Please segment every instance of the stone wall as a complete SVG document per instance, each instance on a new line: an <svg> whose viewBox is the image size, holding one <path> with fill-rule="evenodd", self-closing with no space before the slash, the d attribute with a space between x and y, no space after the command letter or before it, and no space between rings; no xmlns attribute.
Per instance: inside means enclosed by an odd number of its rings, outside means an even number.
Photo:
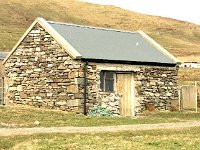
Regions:
<svg viewBox="0 0 200 150"><path fill-rule="evenodd" d="M135 102L136 102L135 106L135 110L136 114L141 113L146 110L154 111L157 110L178 110L178 96L179 98L178 92L177 79L177 75L178 71L176 67L140 67L140 71L136 72L134 79L135 79Z"/></svg>
<svg viewBox="0 0 200 150"><path fill-rule="evenodd" d="M174 110L172 111L178 110L179 105L178 98L179 100L177 81L178 68L174 67L169 67L147 66L124 65L116 64L96 64L99 71L101 70L108 71L110 70L116 72L128 71L133 73L134 83L133 88L134 86L134 106L135 104L134 113L136 115L140 114L146 110L153 111ZM120 97L117 92L113 93L100 92L98 97L98 101L101 105L103 107L107 108L112 111L115 115L119 115L120 109Z"/></svg>
<svg viewBox="0 0 200 150"><path fill-rule="evenodd" d="M113 116L119 116L120 114L120 95L116 93L112 93L100 92L99 94L99 98L98 96L99 100L98 101L100 106L107 109L110 112L112 112Z"/></svg>
<svg viewBox="0 0 200 150"><path fill-rule="evenodd" d="M38 107L45 107L70 111L83 112L83 108L84 78L84 63L80 61L73 60L69 55L39 24L37 24L33 29L21 43L5 64L6 80L6 85L7 89L6 96L6 104L17 104L32 105ZM94 80L96 77L94 74L96 69L95 66L88 66L87 72L88 78L88 89L90 93L88 97L88 106L93 104L96 99L96 94L94 94L94 90L96 85L97 85Z"/></svg>

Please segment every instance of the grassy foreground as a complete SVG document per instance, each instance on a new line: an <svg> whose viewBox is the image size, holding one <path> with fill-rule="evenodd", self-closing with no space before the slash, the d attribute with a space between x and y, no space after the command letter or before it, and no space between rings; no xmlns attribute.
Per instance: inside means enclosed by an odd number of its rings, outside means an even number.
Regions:
<svg viewBox="0 0 200 150"><path fill-rule="evenodd" d="M50 110L33 108L31 107L24 107L3 106L5 107L0 107L0 127L51 127L74 126L106 126L117 125L140 124L145 124L160 123L175 122L191 120L200 120L200 114L198 113L181 113L175 112L161 113L157 113L150 115L143 116L139 118L121 117L96 117L80 115L65 112L61 111ZM34 124L35 121L39 121L40 122L39 126L38 124Z"/></svg>
<svg viewBox="0 0 200 150"><path fill-rule="evenodd" d="M29 149L33 150L40 149L44 150L49 149L67 149L74 150L85 149L83 150L91 149L100 150L109 149L115 150L120 149L133 150L131 149L138 150L162 150L177 149L175 150L184 149L195 150L200 149L200 141L199 143L200 137L200 127L196 128L187 129L171 130L162 130L140 131L134 131L118 132L110 133L110 132L94 134L39 134L24 136L0 137L0 149L9 149L22 150Z"/></svg>

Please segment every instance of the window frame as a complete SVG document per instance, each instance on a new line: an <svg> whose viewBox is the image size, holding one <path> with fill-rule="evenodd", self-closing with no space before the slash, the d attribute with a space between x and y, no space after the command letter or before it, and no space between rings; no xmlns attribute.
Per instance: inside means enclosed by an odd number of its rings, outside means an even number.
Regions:
<svg viewBox="0 0 200 150"><path fill-rule="evenodd" d="M106 92L110 93L115 92L115 88L116 74L114 71L105 71L103 69L100 73L100 88L102 92ZM113 86L112 84L113 89L111 90L106 89L106 83L110 82L108 81L112 81ZM108 77L108 73L112 73L113 75L113 77L112 78Z"/></svg>

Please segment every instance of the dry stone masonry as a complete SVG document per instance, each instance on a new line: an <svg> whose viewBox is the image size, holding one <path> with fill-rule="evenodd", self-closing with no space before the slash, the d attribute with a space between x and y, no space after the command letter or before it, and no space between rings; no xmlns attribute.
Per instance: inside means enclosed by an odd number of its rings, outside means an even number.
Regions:
<svg viewBox="0 0 200 150"><path fill-rule="evenodd" d="M118 72L126 71L129 72L133 72L134 79L134 83L133 87L135 88L134 93L134 99L135 111L134 109L135 115L136 115L140 114L147 110L150 111L163 111L167 110L172 111L177 111L179 107L178 97L179 99L177 81L178 72L178 68L176 67L169 67L163 66L165 67L157 66L137 66L131 65L109 64L96 64L98 69L103 70L110 70ZM113 112L115 116L120 115L120 95L116 93L113 93L99 92L98 96L99 102L102 106Z"/></svg>
<svg viewBox="0 0 200 150"><path fill-rule="evenodd" d="M173 111L178 110L178 94L177 77L178 69L175 67L141 67L139 72L136 72L135 80L136 96L135 94L136 102L136 107L135 109L136 113L140 113L146 110L169 110Z"/></svg>
<svg viewBox="0 0 200 150"><path fill-rule="evenodd" d="M100 106L107 109L108 111L112 112L114 116L119 116L120 114L120 95L119 95L116 93L110 93L100 92L99 101Z"/></svg>
<svg viewBox="0 0 200 150"><path fill-rule="evenodd" d="M84 62L77 60L73 60L69 54L38 24L36 24L33 29L25 38L10 57L5 64L5 69L6 101L7 104L17 104L30 105L38 107L46 107L52 109L59 109L67 111L71 111L79 113L83 113L84 87ZM100 91L100 71L110 67L112 67L111 71L130 71L134 73L135 101L135 113L139 114L148 109L163 110L169 110L176 109L178 100L177 83L176 84L177 76L177 67L153 67L128 65L89 63L87 69L87 110L97 105L105 108L116 116L120 115L120 96L117 92L112 93L108 93Z"/></svg>
<svg viewBox="0 0 200 150"><path fill-rule="evenodd" d="M82 112L83 96L84 65L85 64L79 61L75 61L67 54L65 50L61 48L53 38L40 26L36 25L34 28L23 41L5 64L6 76L7 91L6 98L8 103L13 104L18 104L31 105L39 107L58 108L62 110ZM88 103L93 101L97 97L93 97L93 92L95 81L94 83L93 70L93 66L88 66L88 89L91 94L90 94Z"/></svg>

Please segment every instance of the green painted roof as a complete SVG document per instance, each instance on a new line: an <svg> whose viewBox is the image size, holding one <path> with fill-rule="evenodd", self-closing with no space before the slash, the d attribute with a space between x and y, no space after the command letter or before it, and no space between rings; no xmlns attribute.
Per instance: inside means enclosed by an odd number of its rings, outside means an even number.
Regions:
<svg viewBox="0 0 200 150"><path fill-rule="evenodd" d="M138 33L137 32L117 31L119 30L105 29L92 27L76 25L72 24L68 24L53 22L48 21L49 25L55 30L76 50L82 55L82 58L89 59L109 60L122 61L144 62L159 63L176 64L176 62L171 58L163 53L151 44Z"/></svg>

